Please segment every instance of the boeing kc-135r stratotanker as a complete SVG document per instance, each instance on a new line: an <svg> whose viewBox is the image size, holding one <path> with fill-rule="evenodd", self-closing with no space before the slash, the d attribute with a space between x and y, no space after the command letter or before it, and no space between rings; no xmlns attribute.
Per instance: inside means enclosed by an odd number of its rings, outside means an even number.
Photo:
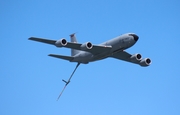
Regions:
<svg viewBox="0 0 180 115"><path fill-rule="evenodd" d="M150 65L151 64L151 60L148 58L142 58L141 54L138 53L134 54L133 55L126 52L125 49L129 48L135 44L138 40L139 38L136 34L132 33L128 33L114 38L110 40L105 42L98 45L95 45L90 42L87 42L82 44L77 42L75 35L76 34L72 34L70 35L71 39L71 42L66 42L68 41L64 38L63 38L59 40L52 40L41 38L34 37L30 37L29 40L31 40L49 44L54 45L57 47L60 47L71 48L71 56L67 56L54 54L49 54L49 56L62 59L67 60L71 62L77 62L77 64L73 72L68 80L69 81L61 80L65 82L65 85L63 89L58 98L59 99L67 85L69 84L72 77L74 73L80 64L87 64L90 62L96 61L110 57L125 61L140 65L141 66L145 67Z"/></svg>

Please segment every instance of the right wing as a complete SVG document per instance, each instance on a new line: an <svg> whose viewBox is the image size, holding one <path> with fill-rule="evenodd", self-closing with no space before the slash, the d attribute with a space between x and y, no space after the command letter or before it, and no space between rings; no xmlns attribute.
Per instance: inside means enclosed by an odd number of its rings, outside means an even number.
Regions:
<svg viewBox="0 0 180 115"><path fill-rule="evenodd" d="M99 53L106 52L112 49L112 46L98 45L93 45L93 48L91 49L87 49L85 50L81 49L81 46L84 44L79 43L67 42L68 43L64 46L61 47L64 47L78 50L85 51L89 52L93 54L98 54ZM58 41L56 40L51 40L42 38L30 37L29 40L37 41L40 42L49 44L53 45L57 45L55 43Z"/></svg>

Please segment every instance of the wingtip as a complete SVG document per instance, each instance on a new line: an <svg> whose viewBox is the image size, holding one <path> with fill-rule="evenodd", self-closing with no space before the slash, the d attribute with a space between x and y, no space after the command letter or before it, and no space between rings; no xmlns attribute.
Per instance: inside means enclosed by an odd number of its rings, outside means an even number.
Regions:
<svg viewBox="0 0 180 115"><path fill-rule="evenodd" d="M28 40L31 40L32 38L33 37L29 37Z"/></svg>
<svg viewBox="0 0 180 115"><path fill-rule="evenodd" d="M29 40L35 40L35 37L31 37L29 38L27 39Z"/></svg>
<svg viewBox="0 0 180 115"><path fill-rule="evenodd" d="M56 57L55 56L54 54L48 54L48 56L52 57Z"/></svg>

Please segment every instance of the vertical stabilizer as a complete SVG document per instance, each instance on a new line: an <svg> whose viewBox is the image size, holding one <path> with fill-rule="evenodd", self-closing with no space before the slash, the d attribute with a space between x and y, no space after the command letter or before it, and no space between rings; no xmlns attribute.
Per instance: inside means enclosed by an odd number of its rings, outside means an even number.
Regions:
<svg viewBox="0 0 180 115"><path fill-rule="evenodd" d="M77 43L77 39L76 38L75 33L74 33L70 35L71 41L71 42L76 43ZM79 50L71 49L71 56L73 56L80 52Z"/></svg>

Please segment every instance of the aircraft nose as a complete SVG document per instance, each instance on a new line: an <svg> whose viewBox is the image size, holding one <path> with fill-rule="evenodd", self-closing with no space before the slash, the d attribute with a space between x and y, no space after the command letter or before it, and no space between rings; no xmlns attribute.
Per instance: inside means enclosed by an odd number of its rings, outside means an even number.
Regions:
<svg viewBox="0 0 180 115"><path fill-rule="evenodd" d="M139 37L135 34L130 34L128 35L133 36L134 40L134 41L138 41Z"/></svg>
<svg viewBox="0 0 180 115"><path fill-rule="evenodd" d="M135 41L136 41L140 38L136 35L135 34L131 35L133 36Z"/></svg>

